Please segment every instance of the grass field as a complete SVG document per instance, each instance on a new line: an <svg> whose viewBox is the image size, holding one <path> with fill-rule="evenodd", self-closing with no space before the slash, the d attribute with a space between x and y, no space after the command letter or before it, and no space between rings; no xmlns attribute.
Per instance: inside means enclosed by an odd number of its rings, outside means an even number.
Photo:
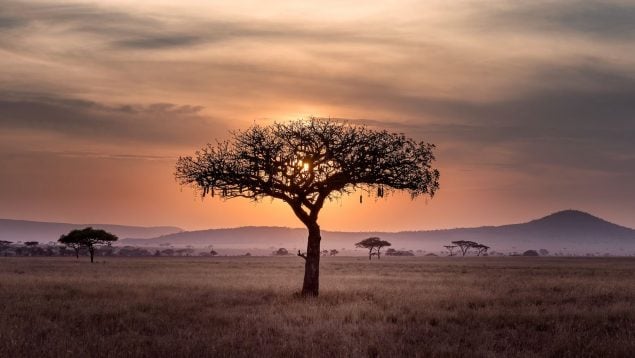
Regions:
<svg viewBox="0 0 635 358"><path fill-rule="evenodd" d="M101 258L92 266L84 257L77 263L74 258L0 258L0 357L162 357L233 356L337 357L450 356L488 357L493 356L520 357L546 356L557 357L629 357L635 350L635 260L623 258L568 258L478 257L470 258L388 257L370 263L364 258L327 257L322 262L320 298L304 300L293 295L301 285L303 261L296 257L218 257L214 258Z"/></svg>

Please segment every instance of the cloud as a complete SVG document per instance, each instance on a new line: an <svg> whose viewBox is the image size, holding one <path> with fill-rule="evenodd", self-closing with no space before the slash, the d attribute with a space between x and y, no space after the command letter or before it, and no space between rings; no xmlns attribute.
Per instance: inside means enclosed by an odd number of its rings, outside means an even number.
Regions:
<svg viewBox="0 0 635 358"><path fill-rule="evenodd" d="M113 43L114 47L139 49L159 49L194 45L203 42L202 38L195 36L182 35L182 36L174 35L176 36L168 36L146 37L136 39L120 40Z"/></svg>
<svg viewBox="0 0 635 358"><path fill-rule="evenodd" d="M631 40L635 35L635 5L627 2L623 3L610 1L559 1L516 3L511 7L504 7L498 11L493 11L477 20L492 28L497 29L503 28L523 31L568 33L577 35L598 37L610 40Z"/></svg>
<svg viewBox="0 0 635 358"><path fill-rule="evenodd" d="M26 23L25 22L18 18L0 16L0 30L5 29L9 29L18 27L22 26Z"/></svg>
<svg viewBox="0 0 635 358"><path fill-rule="evenodd" d="M534 76L536 82L549 84L494 101L479 101L408 96L396 93L373 91L351 95L351 100L358 100L357 104L382 108L391 107L411 119L400 121L389 121L378 119L347 119L350 121L407 133L439 144L442 153L444 144L454 148L450 154L455 164L472 165L467 162L487 164L501 163L498 157L477 157L479 151L474 148L497 148L502 152L508 153L502 163L521 171L533 171L538 166L550 165L555 167L635 175L635 155L624 155L635 151L635 79L619 69L597 62L594 66L584 63L564 67L552 66L536 69ZM417 115L425 120L415 120Z"/></svg>
<svg viewBox="0 0 635 358"><path fill-rule="evenodd" d="M202 107L161 103L146 105L112 105L77 99L39 94L3 93L0 100L0 128L7 130L29 130L37 132L52 132L66 136L71 140L75 137L83 139L90 138L97 142L123 142L162 143L168 145L176 145L206 140L210 133L224 127L219 123L201 114Z"/></svg>
<svg viewBox="0 0 635 358"><path fill-rule="evenodd" d="M404 41L397 37L383 36L340 26L325 26L316 22L251 20L230 20L211 17L203 19L177 13L171 14L156 15L140 12L130 12L111 7L93 4L74 4L38 3L18 2L9 0L0 4L0 13L4 14L0 19L0 28L21 26L26 30L40 31L44 28L57 31L69 36L79 34L87 35L107 45L104 49L137 50L160 50L246 39L265 41L331 43L378 43L386 45L400 44Z"/></svg>

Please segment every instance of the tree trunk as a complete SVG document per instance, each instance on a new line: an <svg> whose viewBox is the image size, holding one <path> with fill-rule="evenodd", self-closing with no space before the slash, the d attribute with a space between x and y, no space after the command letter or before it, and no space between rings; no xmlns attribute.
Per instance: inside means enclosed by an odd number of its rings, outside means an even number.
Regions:
<svg viewBox="0 0 635 358"><path fill-rule="evenodd" d="M92 264L94 261L94 249L90 248L89 249L89 250L91 262Z"/></svg>
<svg viewBox="0 0 635 358"><path fill-rule="evenodd" d="M80 249L78 247L76 250L75 248L76 258L77 259L79 259L79 253Z"/></svg>
<svg viewBox="0 0 635 358"><path fill-rule="evenodd" d="M321 240L320 229L316 222L309 225L307 225L309 231L306 256L305 261L305 272L302 291L302 296L318 296L319 288L319 273L320 251L320 242Z"/></svg>

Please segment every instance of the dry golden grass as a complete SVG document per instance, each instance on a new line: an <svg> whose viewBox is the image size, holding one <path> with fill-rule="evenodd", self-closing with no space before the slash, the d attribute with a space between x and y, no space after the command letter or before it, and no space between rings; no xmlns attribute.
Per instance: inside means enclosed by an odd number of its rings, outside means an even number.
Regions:
<svg viewBox="0 0 635 358"><path fill-rule="evenodd" d="M370 263L364 258L324 258L322 264L321 297L305 300L294 296L301 283L304 262L299 258L155 258L133 259L109 258L92 265L84 257L78 262L70 258L0 258L0 357L162 357L235 356L336 357L367 356L391 357L404 356L534 357L631 356L635 349L635 260L615 258L540 258L507 257L453 258L386 258Z"/></svg>

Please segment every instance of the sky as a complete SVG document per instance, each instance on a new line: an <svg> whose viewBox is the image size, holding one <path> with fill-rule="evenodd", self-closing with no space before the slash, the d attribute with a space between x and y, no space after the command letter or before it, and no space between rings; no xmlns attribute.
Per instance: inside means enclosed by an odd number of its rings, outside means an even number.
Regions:
<svg viewBox="0 0 635 358"><path fill-rule="evenodd" d="M0 217L30 220L141 225L173 225L188 229L257 225L302 227L289 208L277 201L201 199L189 187L180 187L173 177L176 158L189 155L207 143L229 138L229 130L313 116L339 118L374 128L396 131L437 145L435 166L441 171L440 189L434 198L411 200L407 194L359 203L358 194L326 205L319 218L322 229L355 231L431 229L505 224L530 220L564 209L580 209L625 226L635 227L635 3L629 1L316 1L21 1L0 1Z"/></svg>

